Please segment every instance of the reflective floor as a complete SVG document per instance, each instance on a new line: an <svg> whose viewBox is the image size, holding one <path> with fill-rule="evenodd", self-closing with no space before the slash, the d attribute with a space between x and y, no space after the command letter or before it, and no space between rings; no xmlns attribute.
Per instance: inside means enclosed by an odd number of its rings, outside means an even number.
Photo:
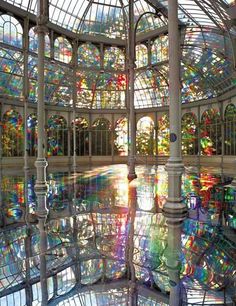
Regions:
<svg viewBox="0 0 236 306"><path fill-rule="evenodd" d="M48 292L51 305L132 305L132 296L128 282L115 288L108 287L117 281L127 282L130 276L130 264L134 266L137 284L145 288L136 292L137 305L167 305L169 286L165 255L167 232L166 222L162 214L162 208L166 200L167 190L167 175L163 167L137 167L138 178L129 184L127 180L127 165L114 165L94 168L75 174L69 171L53 172L48 171L49 190L47 200L49 211L47 222L47 250L45 257L47 264ZM182 235L181 273L184 298L183 305L225 305L231 302L231 296L235 294L232 281L236 271L236 243L235 239L236 219L236 191L229 186L233 174L225 174L219 169L200 169L191 167L186 169L183 178L182 192L184 200L189 209L188 217L184 223ZM2 170L1 175L1 189L0 196L1 208L0 223L1 227L0 268L0 306L11 306L40 305L41 291L39 279L39 266L40 244L35 211L36 199L34 191L35 173L30 171L21 174ZM134 248L132 262L129 261L130 247ZM146 288L151 292L142 291Z"/></svg>

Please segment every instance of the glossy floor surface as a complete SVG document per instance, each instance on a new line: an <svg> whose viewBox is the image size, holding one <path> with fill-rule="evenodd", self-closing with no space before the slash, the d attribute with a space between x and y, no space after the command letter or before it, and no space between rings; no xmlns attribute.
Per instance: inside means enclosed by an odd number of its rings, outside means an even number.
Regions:
<svg viewBox="0 0 236 306"><path fill-rule="evenodd" d="M52 172L48 171L48 179L49 189L47 197L49 212L47 222L47 251L45 257L47 264L49 300L52 305L102 305L131 305L131 297L129 287L109 288L109 285L117 281L127 281L130 274L130 265L134 266L137 283L158 293L153 299L138 292L136 298L138 305L165 305L165 298L161 300L161 295L168 298L169 284L165 255L167 232L167 226L161 210L165 203L167 194L167 175L163 167L137 167L138 178L130 183L127 180L127 165L114 165L112 166L98 167L75 174L69 171ZM182 192L184 200L189 209L188 217L184 223L182 235L181 274L185 305L225 305L230 302L233 291L232 279L236 269L236 242L234 236L236 225L235 213L236 199L235 190L229 186L233 174L224 174L218 169L186 168L183 177ZM39 270L40 240L35 211L36 205L36 197L34 192L35 174L31 171L20 173L3 170L1 174L1 212L0 223L1 227L0 252L0 306L11 306L40 305L41 289L39 279ZM133 248L132 262L128 261L131 246ZM107 287L98 290L104 283Z"/></svg>

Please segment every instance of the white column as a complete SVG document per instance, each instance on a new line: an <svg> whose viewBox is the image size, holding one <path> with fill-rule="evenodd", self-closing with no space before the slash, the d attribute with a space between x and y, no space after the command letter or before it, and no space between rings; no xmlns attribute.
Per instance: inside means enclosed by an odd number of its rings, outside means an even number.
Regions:
<svg viewBox="0 0 236 306"><path fill-rule="evenodd" d="M129 58L128 63L128 82L129 104L129 120L130 138L129 161L129 168L128 179L131 180L137 177L135 170L135 165L136 143L136 122L135 118L134 99L134 78L135 56L135 36L134 11L134 7L133 0L129 0L129 26L128 49Z"/></svg>
<svg viewBox="0 0 236 306"><path fill-rule="evenodd" d="M48 13L48 4L47 0L38 0L38 7L37 26L36 31L38 35L38 87L37 96L38 100L37 105L38 129L38 143L37 158L35 164L37 170L37 174L35 187L35 191L37 198L37 204L36 213L38 220L38 225L40 236L40 279L42 296L42 300L41 305L47 305L48 301L47 281L47 277L46 273L47 269L46 262L47 240L46 225L46 221L48 212L46 200L47 192L48 188L46 180L46 168L48 164L45 157L45 125L44 84L44 64L45 42L45 35L47 31L46 25Z"/></svg>
<svg viewBox="0 0 236 306"><path fill-rule="evenodd" d="M168 24L169 46L169 88L170 104L169 108L170 128L170 157L166 165L166 169L168 173L168 195L167 202L163 209L164 214L167 220L168 228L168 236L167 240L168 245L166 255L171 288L170 293L170 306L181 306L180 285L180 265L179 256L181 248L181 231L182 223L186 215L187 209L185 205L182 201L181 192L181 182L182 174L184 170L184 166L182 162L181 149L181 110L180 87L180 34L178 24L178 0L168 0Z"/></svg>

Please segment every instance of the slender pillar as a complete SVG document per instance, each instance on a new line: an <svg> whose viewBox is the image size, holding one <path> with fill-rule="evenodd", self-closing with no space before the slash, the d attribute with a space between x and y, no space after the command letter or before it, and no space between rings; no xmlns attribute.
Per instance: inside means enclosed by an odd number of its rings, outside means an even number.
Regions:
<svg viewBox="0 0 236 306"><path fill-rule="evenodd" d="M168 237L167 239L168 245L166 253L167 265L170 281L170 306L181 306L180 281L180 261L179 257L181 248L181 231L182 223L186 215L187 209L185 205L182 201L181 192L181 179L184 168L182 161L181 150L181 110L180 87L180 35L178 27L178 0L168 0L168 22L169 44L169 86L170 104L169 108L170 128L170 157L166 165L166 169L168 173L168 195L167 202L163 209L164 215L167 219L168 231Z"/></svg>
<svg viewBox="0 0 236 306"><path fill-rule="evenodd" d="M76 150L77 146L76 139L76 113L77 95L76 74L78 62L77 61L77 54L78 44L74 42L73 47L73 82L72 80L73 88L73 123L74 121L73 128L73 151L73 171L76 172L77 170L77 163L76 161L77 157Z"/></svg>
<svg viewBox="0 0 236 306"><path fill-rule="evenodd" d="M135 56L135 37L134 10L134 5L133 0L129 0L129 27L128 48L128 52L129 56L128 63L128 82L129 104L129 121L130 137L129 160L129 168L128 179L131 180L137 177L135 170L135 164L136 142L136 128L134 104L134 78Z"/></svg>
<svg viewBox="0 0 236 306"><path fill-rule="evenodd" d="M37 170L37 174L35 187L35 191L37 198L37 204L36 213L38 220L38 225L40 237L40 279L42 296L42 300L41 305L45 306L48 302L47 279L46 270L47 272L46 259L47 243L46 222L48 211L47 207L46 198L48 188L46 180L46 168L48 164L45 157L45 124L44 85L44 63L45 41L45 35L47 31L46 25L48 18L48 0L39 0L38 5L37 26L36 31L38 35L38 87L37 96L38 100L37 105L38 127L38 143L37 158L35 164Z"/></svg>
<svg viewBox="0 0 236 306"><path fill-rule="evenodd" d="M29 155L28 152L29 152L27 134L27 123L28 103L28 87L29 89L28 82L28 53L29 41L28 36L29 26L29 22L28 18L25 18L24 21L23 43L24 45L23 49L24 57L24 78L23 87L24 107L24 168L25 170L29 169L28 160Z"/></svg>

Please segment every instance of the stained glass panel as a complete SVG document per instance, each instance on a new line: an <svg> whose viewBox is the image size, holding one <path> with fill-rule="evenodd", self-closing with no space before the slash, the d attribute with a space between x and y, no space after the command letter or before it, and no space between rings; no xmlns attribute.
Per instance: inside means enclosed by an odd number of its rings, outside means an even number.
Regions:
<svg viewBox="0 0 236 306"><path fill-rule="evenodd" d="M13 17L9 15L3 14L4 15L0 15L0 41L7 44L20 48L22 48L22 40L23 30L18 20Z"/></svg>
<svg viewBox="0 0 236 306"><path fill-rule="evenodd" d="M164 156L169 155L169 144L170 146L169 137L169 118L167 114L164 114L158 121L158 138L157 142L158 150L158 155L162 155Z"/></svg>
<svg viewBox="0 0 236 306"><path fill-rule="evenodd" d="M151 60L152 64L156 64L156 63L168 60L168 35L164 35L155 39L153 42L151 50Z"/></svg>
<svg viewBox="0 0 236 306"><path fill-rule="evenodd" d="M136 138L136 150L137 154L142 155L154 155L155 153L155 133L154 124L153 120L149 117L148 116L140 118L137 123Z"/></svg>
<svg viewBox="0 0 236 306"><path fill-rule="evenodd" d="M39 34L35 33L35 27L31 28L30 27L29 34L29 50L36 53L38 52L38 35ZM45 38L45 56L50 57L50 39L48 35L46 33Z"/></svg>
<svg viewBox="0 0 236 306"><path fill-rule="evenodd" d="M224 154L227 155L235 155L236 153L236 106L232 104L230 104L226 107L224 117L224 126L225 140L224 147L225 145L225 150Z"/></svg>
<svg viewBox="0 0 236 306"><path fill-rule="evenodd" d="M54 115L49 118L48 123L48 156L52 156L67 155L67 124L65 118L61 116L57 115Z"/></svg>
<svg viewBox="0 0 236 306"><path fill-rule="evenodd" d="M197 131L197 119L195 114L193 113L187 113L183 115L182 120L182 130L181 128L182 136L182 154L187 155L193 155L197 154L198 150Z"/></svg>
<svg viewBox="0 0 236 306"><path fill-rule="evenodd" d="M86 43L88 44L83 44L79 46L78 51L78 65L80 65L86 67L94 67L99 68L100 66L100 52L98 48L92 44L90 44Z"/></svg>
<svg viewBox="0 0 236 306"><path fill-rule="evenodd" d="M120 156L127 156L128 154L128 120L126 117L122 117L124 118L121 118L116 121L115 130L114 144L115 146L115 154L117 154Z"/></svg>
<svg viewBox="0 0 236 306"><path fill-rule="evenodd" d="M84 156L89 154L89 139L88 122L85 118L81 117L79 117L72 121L72 135L71 139L72 147L71 154L73 155L74 150L73 133L74 132L73 127L75 123L76 133L76 155L80 156Z"/></svg>
<svg viewBox="0 0 236 306"><path fill-rule="evenodd" d="M124 52L120 49L116 47L109 47L111 48L106 48L104 52L104 68L107 69L124 70L125 68L125 56Z"/></svg>
<svg viewBox="0 0 236 306"><path fill-rule="evenodd" d="M55 59L68 64L69 63L71 62L72 56L72 47L71 45L66 38L62 37L57 37L54 43L54 55Z"/></svg>
<svg viewBox="0 0 236 306"><path fill-rule="evenodd" d="M148 62L148 52L147 47L143 44L139 44L137 45L136 46L136 62L137 68L144 67L142 66L147 66Z"/></svg>

